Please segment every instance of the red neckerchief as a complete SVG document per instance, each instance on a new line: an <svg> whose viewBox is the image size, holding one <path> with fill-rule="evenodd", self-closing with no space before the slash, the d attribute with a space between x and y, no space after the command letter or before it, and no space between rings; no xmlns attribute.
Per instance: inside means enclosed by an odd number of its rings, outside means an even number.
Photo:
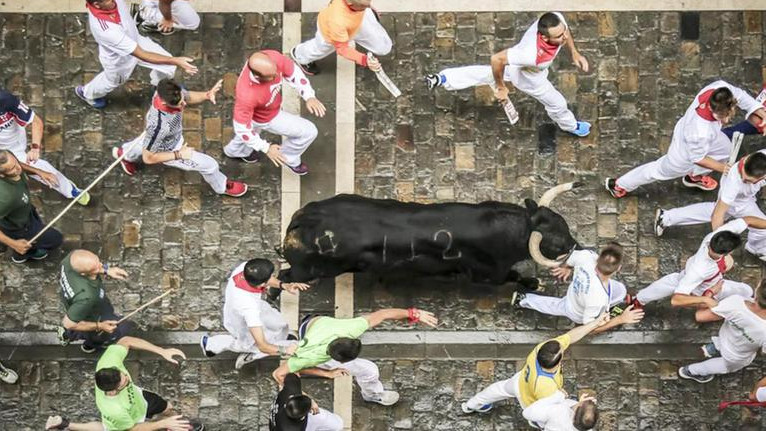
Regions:
<svg viewBox="0 0 766 431"><path fill-rule="evenodd" d="M168 106L164 104L159 96L155 93L153 97L152 103L155 108L161 111L166 113L173 114L181 112L183 110L180 108L175 108Z"/></svg>
<svg viewBox="0 0 766 431"><path fill-rule="evenodd" d="M703 281L707 282L711 281L720 275L723 275L726 271L726 267L725 256L720 257L716 262L718 268L718 272L713 276Z"/></svg>
<svg viewBox="0 0 766 431"><path fill-rule="evenodd" d="M251 293L262 293L264 290L263 286L255 288L250 285L244 278L244 272L233 275L233 280L236 287Z"/></svg>
<svg viewBox="0 0 766 431"><path fill-rule="evenodd" d="M709 100L711 96L715 89L710 89L701 94L698 98L699 104L696 109L696 113L702 118L708 121L717 121L710 107Z"/></svg>
<svg viewBox="0 0 766 431"><path fill-rule="evenodd" d="M117 24L121 24L121 19L119 13L119 8L115 7L114 9L109 11L105 10L99 9L90 4L91 3L86 2L86 6L94 17L98 19L103 20Z"/></svg>
<svg viewBox="0 0 766 431"><path fill-rule="evenodd" d="M739 161L738 166L738 170L741 177L744 183L745 176L744 167L745 161L744 157L743 159Z"/></svg>
<svg viewBox="0 0 766 431"><path fill-rule="evenodd" d="M537 33L537 47L536 64L538 65L552 60L555 56L560 46L558 45L554 45L544 40L542 34Z"/></svg>

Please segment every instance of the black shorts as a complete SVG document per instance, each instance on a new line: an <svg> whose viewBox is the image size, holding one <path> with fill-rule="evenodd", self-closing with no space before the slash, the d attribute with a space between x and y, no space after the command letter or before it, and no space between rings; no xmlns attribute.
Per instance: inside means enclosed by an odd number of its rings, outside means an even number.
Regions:
<svg viewBox="0 0 766 431"><path fill-rule="evenodd" d="M146 400L148 405L147 408L146 419L150 419L154 416L163 413L167 409L168 405L167 401L157 394L147 390L142 389L144 399Z"/></svg>

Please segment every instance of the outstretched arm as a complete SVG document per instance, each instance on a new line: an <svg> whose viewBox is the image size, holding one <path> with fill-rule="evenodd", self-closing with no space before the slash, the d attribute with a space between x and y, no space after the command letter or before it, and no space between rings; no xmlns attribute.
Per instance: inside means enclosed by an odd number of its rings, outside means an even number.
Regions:
<svg viewBox="0 0 766 431"><path fill-rule="evenodd" d="M409 319L410 323L422 322L427 325L433 327L437 327L438 321L432 313L414 308L408 309L384 309L362 316L367 319L370 329L381 324L384 320L400 320Z"/></svg>
<svg viewBox="0 0 766 431"><path fill-rule="evenodd" d="M570 52L572 60L574 65L581 69L582 71L587 73L589 70L589 65L585 57L581 55L577 49L576 50L575 43L573 37L568 26L565 32L566 36L566 47Z"/></svg>
<svg viewBox="0 0 766 431"><path fill-rule="evenodd" d="M186 359L185 354L179 350L174 348L168 349L157 346L145 340L136 337L126 336L118 340L117 344L121 345L127 349L132 349L142 350L154 353L164 358L171 363L178 364L177 360L174 359L174 356L180 356L181 358Z"/></svg>
<svg viewBox="0 0 766 431"><path fill-rule="evenodd" d="M598 318L587 324L576 327L569 331L567 334L570 338L570 343L573 344L577 342L589 334L598 327L606 324L609 320L609 314L605 312L600 316Z"/></svg>

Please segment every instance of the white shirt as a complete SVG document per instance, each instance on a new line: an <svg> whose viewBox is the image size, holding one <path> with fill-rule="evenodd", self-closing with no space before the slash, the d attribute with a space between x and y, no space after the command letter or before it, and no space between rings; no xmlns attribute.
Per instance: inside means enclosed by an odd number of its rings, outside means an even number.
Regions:
<svg viewBox="0 0 766 431"><path fill-rule="evenodd" d="M730 231L739 234L747 229L747 223L742 219L734 219L723 225L714 231L705 236L697 252L687 260L685 269L682 273L682 277L674 293L699 296L708 288L717 283L722 277L723 272L719 262L713 259L709 255L709 244L713 236L717 233L723 231Z"/></svg>
<svg viewBox="0 0 766 431"><path fill-rule="evenodd" d="M561 48L561 45L556 49L552 56L542 51L541 43L538 34L537 29L539 18L527 29L522 38L517 44L507 50L508 65L513 66L522 67L525 71L536 73L542 71L546 71L552 63ZM554 12L559 18L567 30L568 28L567 24L562 14Z"/></svg>
<svg viewBox="0 0 766 431"><path fill-rule="evenodd" d="M573 424L574 410L571 408L578 403L575 400L566 398L564 394L560 391L556 391L553 395L539 400L533 403L523 410L522 414L532 425L545 431L577 431Z"/></svg>
<svg viewBox="0 0 766 431"><path fill-rule="evenodd" d="M610 291L611 287L609 282L604 286L596 271L596 267L598 256L593 250L575 250L569 257L566 264L573 267L572 279L567 292L567 307L575 314L582 316L582 323L586 324L594 320L609 308Z"/></svg>
<svg viewBox="0 0 766 431"><path fill-rule="evenodd" d="M124 0L115 0L121 23L117 24L112 22L97 18L91 12L88 15L90 30L99 46L99 58L103 66L116 65L123 61L125 57L132 55L138 45L138 40L139 36L135 21L130 14L130 9Z"/></svg>
<svg viewBox="0 0 766 431"><path fill-rule="evenodd" d="M732 295L719 302L717 306L710 310L725 319L719 331L719 336L717 346L723 358L736 362L748 362L754 360L759 348L766 353L766 321L747 308L746 302L753 302L753 299L737 295Z"/></svg>
<svg viewBox="0 0 766 431"><path fill-rule="evenodd" d="M745 183L743 179L741 171L744 167L744 159L733 166L728 174L721 178L718 200L734 208L756 201L756 197L761 188L766 185L766 179L753 184ZM760 153L766 154L766 150L761 150Z"/></svg>
<svg viewBox="0 0 766 431"><path fill-rule="evenodd" d="M686 169L689 165L700 161L708 154L711 144L720 137L722 125L720 121L713 119L706 119L698 112L698 108L704 109L706 104L700 102L700 97L718 88L725 87L730 89L740 108L747 112L747 117L761 106L755 100L755 99L742 90L722 80L711 83L702 89L695 97L682 118L678 120L674 129L672 142L667 155L669 162L677 167Z"/></svg>
<svg viewBox="0 0 766 431"><path fill-rule="evenodd" d="M248 328L262 327L266 340L272 343L278 340L285 340L288 333L288 327L287 323L278 311L271 307L268 303L261 299L261 293L250 292L236 286L235 277L243 272L246 261L235 268L229 279L226 287L223 313L225 329L236 338L236 344L244 349L250 348L255 342Z"/></svg>

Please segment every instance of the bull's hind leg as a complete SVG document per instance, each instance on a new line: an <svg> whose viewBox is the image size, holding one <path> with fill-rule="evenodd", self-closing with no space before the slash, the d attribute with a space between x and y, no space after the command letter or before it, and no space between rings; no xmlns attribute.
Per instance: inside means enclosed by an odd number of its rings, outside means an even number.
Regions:
<svg viewBox="0 0 766 431"><path fill-rule="evenodd" d="M512 282L520 284L524 290L532 291L536 291L539 286L539 280L534 277L524 277L518 272L512 269L508 274L506 281Z"/></svg>

